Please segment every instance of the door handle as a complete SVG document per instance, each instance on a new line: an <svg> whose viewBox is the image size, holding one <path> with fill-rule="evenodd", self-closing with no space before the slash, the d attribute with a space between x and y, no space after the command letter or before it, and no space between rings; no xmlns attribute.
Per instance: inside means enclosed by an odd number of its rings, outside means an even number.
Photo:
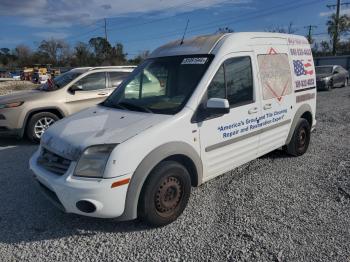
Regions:
<svg viewBox="0 0 350 262"><path fill-rule="evenodd" d="M271 109L272 108L272 104L265 104L263 108L264 110Z"/></svg>
<svg viewBox="0 0 350 262"><path fill-rule="evenodd" d="M254 114L258 112L258 108L256 107L249 109L248 112L250 114Z"/></svg>
<svg viewBox="0 0 350 262"><path fill-rule="evenodd" d="M106 92L100 92L102 93L98 93L98 95L102 96L107 95L109 94Z"/></svg>

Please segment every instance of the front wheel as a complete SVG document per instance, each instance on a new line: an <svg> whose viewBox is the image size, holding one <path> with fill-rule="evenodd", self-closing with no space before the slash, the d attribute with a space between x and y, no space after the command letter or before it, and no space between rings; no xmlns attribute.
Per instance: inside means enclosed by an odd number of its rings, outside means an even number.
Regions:
<svg viewBox="0 0 350 262"><path fill-rule="evenodd" d="M34 142L39 142L42 136L47 129L54 123L59 120L58 116L52 113L48 112L42 112L36 114L31 117L28 123L27 128L27 134L28 138Z"/></svg>
<svg viewBox="0 0 350 262"><path fill-rule="evenodd" d="M175 220L180 216L187 205L190 196L191 188L191 181L190 176L186 168L178 162L172 161L164 161L159 164L151 173L142 190L139 202L139 210L140 218L147 223L153 226L163 226L169 224Z"/></svg>
<svg viewBox="0 0 350 262"><path fill-rule="evenodd" d="M289 143L286 148L287 153L294 156L300 156L304 154L307 150L310 142L311 134L311 128L309 122L305 119L301 118L298 122L295 129L292 137L290 142Z"/></svg>

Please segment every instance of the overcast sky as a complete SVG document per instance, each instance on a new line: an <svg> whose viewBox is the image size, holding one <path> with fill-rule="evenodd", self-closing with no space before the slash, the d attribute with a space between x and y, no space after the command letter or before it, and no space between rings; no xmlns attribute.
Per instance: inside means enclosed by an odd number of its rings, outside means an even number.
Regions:
<svg viewBox="0 0 350 262"><path fill-rule="evenodd" d="M325 24L328 16L334 11L327 8L326 4L333 4L337 0L205 0L146 0L16 0L0 0L0 47L7 47L12 48L19 44L24 44L36 48L39 42L43 39L52 37L64 39L73 46L78 41L88 41L91 37L104 36L103 18L107 18L107 25L108 37L111 43L119 42L123 43L127 52L132 56L143 50L151 50L164 43L181 37L188 19L189 23L187 36L212 33L220 27L229 27L237 31L262 31L276 26L285 27L292 21L297 34L306 35L305 25L318 25L314 31L318 40L327 39ZM343 13L350 13L350 9L343 7Z"/></svg>

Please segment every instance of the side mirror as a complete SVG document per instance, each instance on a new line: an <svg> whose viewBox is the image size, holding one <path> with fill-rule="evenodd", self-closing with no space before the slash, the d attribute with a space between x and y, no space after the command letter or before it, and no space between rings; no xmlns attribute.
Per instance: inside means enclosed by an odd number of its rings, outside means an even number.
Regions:
<svg viewBox="0 0 350 262"><path fill-rule="evenodd" d="M210 112L212 114L226 114L230 112L230 107L229 103L227 99L217 98L211 98L207 101L207 105L206 105L208 112Z"/></svg>
<svg viewBox="0 0 350 262"><path fill-rule="evenodd" d="M77 91L82 91L83 90L83 86L82 85L78 85L74 84L73 87L72 85L70 89L69 89L73 94Z"/></svg>
<svg viewBox="0 0 350 262"><path fill-rule="evenodd" d="M338 71L334 71L333 74L334 75L338 74L339 72Z"/></svg>

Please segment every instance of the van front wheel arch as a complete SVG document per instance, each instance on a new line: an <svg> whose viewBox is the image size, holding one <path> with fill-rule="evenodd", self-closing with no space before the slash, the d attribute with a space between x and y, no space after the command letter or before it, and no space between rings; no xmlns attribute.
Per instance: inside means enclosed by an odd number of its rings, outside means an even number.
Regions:
<svg viewBox="0 0 350 262"><path fill-rule="evenodd" d="M139 209L139 215L142 220L153 226L163 226L172 222L178 218L186 207L191 193L191 180L190 175L185 167L180 163L173 161L163 161L154 168L143 186L140 198Z"/></svg>

